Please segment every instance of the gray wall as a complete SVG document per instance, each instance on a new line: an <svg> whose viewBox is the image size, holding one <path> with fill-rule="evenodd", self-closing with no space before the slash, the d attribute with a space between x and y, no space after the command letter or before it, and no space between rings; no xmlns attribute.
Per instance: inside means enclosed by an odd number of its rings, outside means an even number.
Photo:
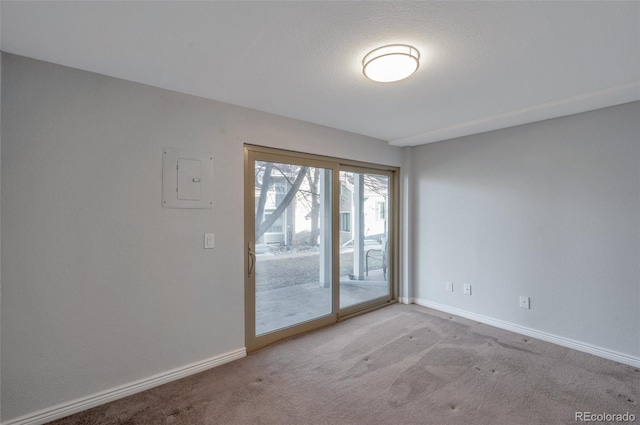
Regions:
<svg viewBox="0 0 640 425"><path fill-rule="evenodd" d="M1 262L1 218L0 220L0 379L1 377L1 320L1 301L2 285ZM2 134L1 127L1 113L0 116L0 212L1 210L1 153L2 149L1 134ZM2 83L2 55L0 51L0 100L2 96L2 89L1 91ZM1 420L2 404L2 390L0 384L0 418ZM1 3L0 1L0 23L1 21ZM1 36L0 38L0 47L1 45ZM0 32L1 35L1 29Z"/></svg>
<svg viewBox="0 0 640 425"><path fill-rule="evenodd" d="M402 161L402 149L388 146L385 142L324 127L12 55L3 54L1 199L2 245L2 417L3 421L244 347L243 250L243 142L399 166ZM214 153L216 203L212 210L161 209L162 147L178 147ZM202 248L204 232L216 233L216 249L206 251Z"/></svg>
<svg viewBox="0 0 640 425"><path fill-rule="evenodd" d="M444 305L640 358L640 145L640 102L417 147L412 155L415 187L415 298ZM531 296L531 310L518 308L518 295ZM472 296L462 295L462 283L472 284ZM455 283L455 292L444 291L447 280Z"/></svg>

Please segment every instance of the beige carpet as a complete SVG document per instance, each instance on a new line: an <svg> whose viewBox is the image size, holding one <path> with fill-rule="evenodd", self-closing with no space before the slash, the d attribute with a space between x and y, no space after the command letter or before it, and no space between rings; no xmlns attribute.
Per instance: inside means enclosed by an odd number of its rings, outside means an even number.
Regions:
<svg viewBox="0 0 640 425"><path fill-rule="evenodd" d="M640 424L640 370L635 368L418 306L393 305L327 328L280 342L232 363L120 400L59 420L54 424L319 424L485 424L489 425L546 424L574 424L576 411L617 414L632 413Z"/></svg>

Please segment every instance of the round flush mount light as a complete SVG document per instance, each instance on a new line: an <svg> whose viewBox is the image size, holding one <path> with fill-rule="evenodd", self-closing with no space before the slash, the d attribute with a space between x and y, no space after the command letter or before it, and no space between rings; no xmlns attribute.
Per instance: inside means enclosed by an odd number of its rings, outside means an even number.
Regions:
<svg viewBox="0 0 640 425"><path fill-rule="evenodd" d="M406 78L413 74L418 68L420 55L417 49L408 45L396 44L379 47L368 53L363 59L363 72L366 77L374 81L381 82L392 82L401 80Z"/></svg>

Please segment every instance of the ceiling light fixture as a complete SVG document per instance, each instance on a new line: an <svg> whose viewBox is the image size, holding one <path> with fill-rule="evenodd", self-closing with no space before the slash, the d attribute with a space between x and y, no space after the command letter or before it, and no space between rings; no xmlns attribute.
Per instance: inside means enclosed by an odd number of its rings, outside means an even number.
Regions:
<svg viewBox="0 0 640 425"><path fill-rule="evenodd" d="M418 68L420 55L417 49L408 45L396 44L379 47L368 53L363 59L363 72L366 77L374 81L381 82L392 82L401 80L406 78L413 74Z"/></svg>

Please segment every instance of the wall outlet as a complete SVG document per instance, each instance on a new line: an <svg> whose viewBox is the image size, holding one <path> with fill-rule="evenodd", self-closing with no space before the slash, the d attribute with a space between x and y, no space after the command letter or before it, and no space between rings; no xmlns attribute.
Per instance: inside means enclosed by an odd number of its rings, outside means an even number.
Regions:
<svg viewBox="0 0 640 425"><path fill-rule="evenodd" d="M464 284L463 287L463 293L466 295L471 295L471 285L469 284Z"/></svg>
<svg viewBox="0 0 640 425"><path fill-rule="evenodd" d="M453 292L453 282L446 282L446 290L449 292Z"/></svg>
<svg viewBox="0 0 640 425"><path fill-rule="evenodd" d="M522 308L526 309L530 309L530 298L527 296L520 296L519 301L519 306Z"/></svg>

